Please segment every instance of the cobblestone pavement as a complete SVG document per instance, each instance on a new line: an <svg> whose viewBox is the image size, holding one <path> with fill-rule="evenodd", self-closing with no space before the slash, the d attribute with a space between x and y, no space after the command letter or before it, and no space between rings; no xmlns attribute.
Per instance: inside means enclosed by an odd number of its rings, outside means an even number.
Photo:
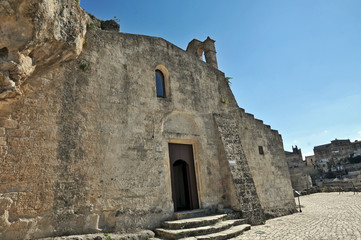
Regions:
<svg viewBox="0 0 361 240"><path fill-rule="evenodd" d="M248 231L235 239L239 240L276 239L284 240L305 239L310 239L314 240L319 239L339 239L346 240L361 239L361 194L350 192L340 194L338 193L319 193L300 197L302 213L298 213L273 219L267 220L265 225L254 226ZM298 207L297 199L295 199L297 204Z"/></svg>

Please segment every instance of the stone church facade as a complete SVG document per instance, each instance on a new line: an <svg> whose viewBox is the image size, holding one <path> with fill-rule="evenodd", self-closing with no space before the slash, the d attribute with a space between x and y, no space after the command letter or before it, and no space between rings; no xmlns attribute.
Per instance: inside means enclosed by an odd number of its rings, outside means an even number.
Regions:
<svg viewBox="0 0 361 240"><path fill-rule="evenodd" d="M230 208L241 213L250 224L259 224L267 218L293 213L295 209L291 183L281 137L279 133L239 108L223 72L218 70L214 41L208 37L205 41L192 40L185 51L161 38L127 34L90 27L93 20L72 1L28 1L17 4L4 2L2 10L4 15L1 27L5 37L0 41L0 49L8 53L2 55L1 64L2 84L0 108L1 159L0 164L0 239L24 239L105 231L128 231L135 228L154 228L163 220L171 218L174 212L202 208L215 212L218 208ZM33 27L28 39L21 39L23 46L15 45L14 32L3 25L16 21L19 27L26 22ZM42 20L52 26L62 37L46 37L38 25ZM24 15L25 5L35 6L33 18L26 16L23 21L14 20ZM78 27L61 24L69 17L78 17ZM17 65L17 71L7 68L10 62ZM43 11L50 5L54 11L50 13ZM57 55L46 54L49 50ZM66 15L67 9L73 13ZM207 61L202 60L202 53Z"/></svg>

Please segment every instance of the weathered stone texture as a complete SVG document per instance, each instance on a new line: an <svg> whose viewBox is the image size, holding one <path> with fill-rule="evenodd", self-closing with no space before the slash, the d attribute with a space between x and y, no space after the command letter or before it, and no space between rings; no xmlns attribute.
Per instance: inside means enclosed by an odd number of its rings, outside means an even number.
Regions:
<svg viewBox="0 0 361 240"><path fill-rule="evenodd" d="M36 62L37 74L26 74L27 82L22 85L23 95L17 96L16 101L0 101L0 234L0 239L24 239L98 232L126 231L136 228L153 228L165 219L170 218L174 210L172 199L171 179L168 143L189 144L193 146L197 190L200 207L215 210L220 207L229 207L242 212L251 222L258 223L263 219L262 206L266 213L284 214L295 206L289 203L288 195L292 195L287 168L283 169L283 158L277 158L278 154L283 154L281 136L240 111L224 75L212 64L201 61L198 56L183 50L160 38L149 37L95 29L89 30L86 37L87 43L78 59L74 59L80 49L77 40L84 32L85 17L80 17L80 22L73 27L62 20L70 18L71 23L80 11L73 1L63 1L64 9L50 1L33 2L29 0L20 4L7 1L11 8L17 7L20 15L25 16L20 10L29 4L38 8L35 19L45 18L45 26L53 31L49 41L45 41L44 29L33 30L19 46L9 47L9 57L18 54L20 45L24 47L35 33L39 33L41 41L35 44L31 51ZM166 69L168 73L166 98L157 98L154 75L157 68ZM265 159L258 157L255 147L262 143L265 149ZM56 16L61 19L54 22L45 16ZM236 160L236 166L229 166L229 160ZM227 119L228 114L236 115L235 119ZM249 131L242 129L242 125L249 126ZM29 26L40 27L30 21ZM9 71L1 66L2 73ZM9 23L16 18L9 16ZM214 115L220 116L220 120L215 120Z"/></svg>
<svg viewBox="0 0 361 240"><path fill-rule="evenodd" d="M220 111L237 103L233 102L226 105L219 100L230 93L223 74L162 39L94 30L87 35L88 46L80 58L51 71L44 75L30 78L24 89L25 94L9 106L9 119L3 121L8 147L8 151L1 163L2 168L1 195L14 201L9 209L11 223L2 230L2 237L13 237L20 222L26 217L29 224L23 227L22 236L34 237L91 232L100 228L106 231L119 231L137 227L151 228L170 216L173 211L168 160L168 142L172 141L193 144L197 156L195 160L198 179L198 189L201 207L214 209L224 201L221 188L223 176L219 171L217 141L211 110ZM155 95L154 70L158 64L164 64L171 74L170 84L171 92L169 99L157 99ZM166 124L174 115L190 119L186 125ZM89 63L89 68L84 71L80 67L83 62ZM88 226L89 218L93 219L93 226Z"/></svg>
<svg viewBox="0 0 361 240"><path fill-rule="evenodd" d="M295 212L295 204L293 200L293 193L286 159L283 148L283 144L281 136L277 131L271 129L270 126L264 124L261 120L255 119L252 114L245 113L243 109L239 109L240 121L239 130L242 142L242 144L252 175L261 204L265 212L267 218L289 214ZM260 146L263 150L263 155L259 150Z"/></svg>
<svg viewBox="0 0 361 240"><path fill-rule="evenodd" d="M225 114L221 115L215 114L214 116L218 129L220 137L223 143L225 153L229 166L232 177L233 183L240 206L235 205L233 207L242 211L242 216L248 220L251 224L259 224L265 220L263 210L261 206L247 161L241 142L241 139L238 133L238 119L233 114Z"/></svg>
<svg viewBox="0 0 361 240"><path fill-rule="evenodd" d="M77 57L80 53L82 49L86 27L87 16L74 0L64 0L60 1L50 0L23 0L19 1L9 0L2 0L0 3L0 94L0 100L10 98L22 93L20 86L35 70L40 71L44 70L51 66Z"/></svg>
<svg viewBox="0 0 361 240"><path fill-rule="evenodd" d="M305 163L302 158L302 151L296 146L297 147L292 147L292 152L286 151L285 152L286 157L290 175L292 186L293 189L301 192L302 191L308 189L312 186L312 182L311 178L309 174L307 174L307 167ZM309 167L309 171L314 169L311 165L311 170ZM316 172L318 171L315 168Z"/></svg>
<svg viewBox="0 0 361 240"><path fill-rule="evenodd" d="M289 168L290 175L292 186L294 190L301 191L306 190L312 187L312 180L310 175L308 174L307 173L306 167L302 167L304 166L297 168ZM314 170L314 168L312 166L310 170Z"/></svg>
<svg viewBox="0 0 361 240"><path fill-rule="evenodd" d="M105 21L102 21L101 24L101 29L104 30L115 31L119 32L120 30L120 25L114 20L109 20Z"/></svg>

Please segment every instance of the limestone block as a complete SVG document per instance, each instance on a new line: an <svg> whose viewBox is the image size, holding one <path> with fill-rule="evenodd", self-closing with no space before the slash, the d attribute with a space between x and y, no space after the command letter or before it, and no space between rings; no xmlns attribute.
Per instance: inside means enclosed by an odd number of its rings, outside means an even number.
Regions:
<svg viewBox="0 0 361 240"><path fill-rule="evenodd" d="M6 146L0 146L0 156L6 155L7 153L8 147Z"/></svg>
<svg viewBox="0 0 361 240"><path fill-rule="evenodd" d="M0 128L0 136L5 136L5 128L1 127Z"/></svg>
<svg viewBox="0 0 361 240"><path fill-rule="evenodd" d="M12 111L13 111L12 106L10 103L2 101L0 105L0 122L2 118L3 119L9 119Z"/></svg>
<svg viewBox="0 0 361 240"><path fill-rule="evenodd" d="M6 119L0 119L0 126L6 128L17 128L18 126L18 122L16 120Z"/></svg>
<svg viewBox="0 0 361 240"><path fill-rule="evenodd" d="M90 232L92 233L101 231L102 230L98 228L99 224L99 222L100 216L97 214L91 214L87 216L86 215L86 219L84 227L84 231L86 232Z"/></svg>
<svg viewBox="0 0 361 240"><path fill-rule="evenodd" d="M0 232L7 228L10 224L9 219L8 221L9 215L9 210L13 202L12 199L11 199L7 197L0 197Z"/></svg>
<svg viewBox="0 0 361 240"><path fill-rule="evenodd" d="M6 137L0 137L0 146L6 146L6 144L7 146Z"/></svg>

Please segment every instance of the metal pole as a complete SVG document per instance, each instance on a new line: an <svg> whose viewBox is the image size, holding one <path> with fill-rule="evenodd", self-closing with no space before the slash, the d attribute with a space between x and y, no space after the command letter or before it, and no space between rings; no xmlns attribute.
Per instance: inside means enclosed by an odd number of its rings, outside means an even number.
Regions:
<svg viewBox="0 0 361 240"><path fill-rule="evenodd" d="M299 209L299 212L302 212L301 208L299 195L298 196Z"/></svg>
<svg viewBox="0 0 361 240"><path fill-rule="evenodd" d="M297 194L298 198L299 208L299 212L302 212L300 202L300 198L299 198L301 194L301 193L295 190L293 191Z"/></svg>

